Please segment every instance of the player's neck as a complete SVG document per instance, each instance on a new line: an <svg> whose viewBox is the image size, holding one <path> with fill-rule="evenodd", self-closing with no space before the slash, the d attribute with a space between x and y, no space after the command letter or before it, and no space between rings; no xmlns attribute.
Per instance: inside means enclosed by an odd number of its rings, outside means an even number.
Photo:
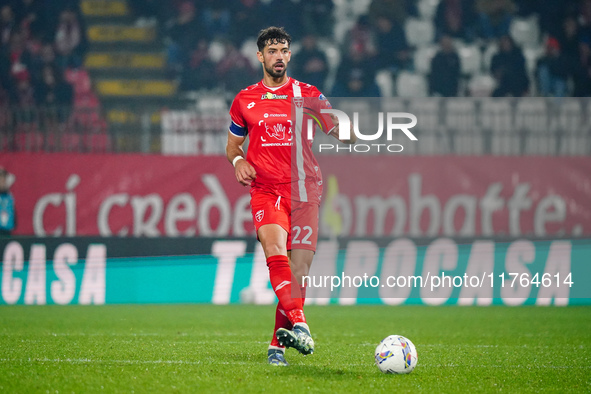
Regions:
<svg viewBox="0 0 591 394"><path fill-rule="evenodd" d="M277 87L282 85L286 83L289 79L289 78L286 73L281 77L276 77L278 78L273 77L266 73L265 73L263 78L263 82L265 86L272 87Z"/></svg>

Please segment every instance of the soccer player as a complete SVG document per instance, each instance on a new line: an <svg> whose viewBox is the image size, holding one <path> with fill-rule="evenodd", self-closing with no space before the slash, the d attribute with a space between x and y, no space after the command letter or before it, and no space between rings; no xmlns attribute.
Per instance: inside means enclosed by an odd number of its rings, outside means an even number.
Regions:
<svg viewBox="0 0 591 394"><path fill-rule="evenodd" d="M250 186L252 215L257 236L262 245L269 270L271 284L278 299L275 320L274 334L268 350L268 362L273 365L288 366L284 356L285 347L292 347L305 355L313 353L314 344L303 310L305 287L301 277L308 275L316 247L320 199L322 192L322 178L312 151L312 141L308 139L303 124L307 124L301 114L302 101L312 97L320 108L331 108L329 103L316 87L290 78L285 72L291 57L290 44L292 39L283 28L269 27L260 32L257 41L258 50L257 55L263 69L263 80L239 92L233 102L230 110L231 122L226 150L228 160L233 164L237 181L246 186ZM336 117L326 117L326 132L338 139L338 125ZM299 119L292 119L292 102L300 108ZM245 158L243 146L249 136L248 154ZM355 143L353 137L344 143Z"/></svg>

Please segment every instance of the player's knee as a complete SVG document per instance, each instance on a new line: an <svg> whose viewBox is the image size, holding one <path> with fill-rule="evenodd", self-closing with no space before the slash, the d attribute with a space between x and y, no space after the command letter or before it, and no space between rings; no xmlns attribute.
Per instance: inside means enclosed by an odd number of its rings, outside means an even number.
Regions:
<svg viewBox="0 0 591 394"><path fill-rule="evenodd" d="M287 251L285 247L278 243L270 242L263 245L263 248L267 257L278 255L286 255Z"/></svg>
<svg viewBox="0 0 591 394"><path fill-rule="evenodd" d="M292 261L292 267L291 265L292 273L299 283L300 283L302 279L304 276L308 276L309 272L309 268L307 264L294 264Z"/></svg>

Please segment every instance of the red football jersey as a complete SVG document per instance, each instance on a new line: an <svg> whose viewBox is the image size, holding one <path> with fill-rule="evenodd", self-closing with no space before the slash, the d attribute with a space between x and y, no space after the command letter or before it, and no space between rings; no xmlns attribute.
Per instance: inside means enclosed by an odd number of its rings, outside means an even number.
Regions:
<svg viewBox="0 0 591 394"><path fill-rule="evenodd" d="M317 108L309 108L318 114L322 108L331 108L330 104L316 87L290 78L283 85L276 87L268 87L261 81L239 92L232 103L230 114L232 121L229 130L232 134L242 137L249 136L249 141L246 159L254 168L257 175L252 187L268 190L278 195L297 201L319 203L322 192L322 175L312 151L312 140L308 138L307 122L309 115L303 113L302 106L306 102ZM322 115L325 125L322 130L327 133L335 126L328 115ZM292 103L294 97L306 98L293 107L295 111L292 115ZM294 118L298 112L295 106L299 107L300 115L298 122Z"/></svg>

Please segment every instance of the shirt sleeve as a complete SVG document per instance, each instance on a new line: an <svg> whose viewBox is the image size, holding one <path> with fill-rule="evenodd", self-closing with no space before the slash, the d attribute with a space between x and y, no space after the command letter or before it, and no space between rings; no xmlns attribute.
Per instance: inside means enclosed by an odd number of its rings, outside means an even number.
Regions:
<svg viewBox="0 0 591 394"><path fill-rule="evenodd" d="M332 109L332 106L326 97L314 86L312 89L312 97L317 98L316 102L317 108L313 108L320 114L322 109ZM336 127L332 120L330 114L322 114L323 122L328 127L322 127L322 131L326 134L328 134Z"/></svg>
<svg viewBox="0 0 591 394"><path fill-rule="evenodd" d="M236 136L240 137L244 137L248 134L248 130L246 126L246 123L242 115L239 95L237 95L233 101L231 106L230 111L231 122L229 128L229 132Z"/></svg>

